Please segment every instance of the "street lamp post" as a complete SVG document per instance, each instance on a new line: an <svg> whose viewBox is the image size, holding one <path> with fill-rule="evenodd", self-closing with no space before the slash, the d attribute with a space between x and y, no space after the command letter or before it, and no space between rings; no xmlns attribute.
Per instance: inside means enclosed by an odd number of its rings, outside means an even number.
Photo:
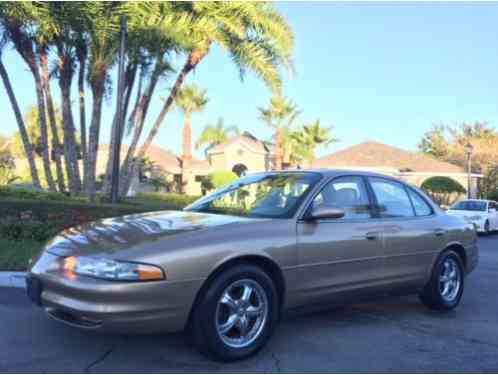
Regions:
<svg viewBox="0 0 498 375"><path fill-rule="evenodd" d="M465 149L467 157L467 176L468 180L467 187L468 187L467 192L468 199L471 199L471 159L473 151L473 147L470 143L466 143Z"/></svg>

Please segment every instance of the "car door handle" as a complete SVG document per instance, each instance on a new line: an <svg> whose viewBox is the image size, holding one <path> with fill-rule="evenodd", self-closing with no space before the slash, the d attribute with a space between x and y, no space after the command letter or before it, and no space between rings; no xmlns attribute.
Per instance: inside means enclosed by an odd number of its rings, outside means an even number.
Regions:
<svg viewBox="0 0 498 375"><path fill-rule="evenodd" d="M445 230L441 229L436 229L434 232L435 236L438 236L439 237L444 235L445 234Z"/></svg>
<svg viewBox="0 0 498 375"><path fill-rule="evenodd" d="M369 232L365 234L365 238L368 240L377 240L379 237L379 232Z"/></svg>

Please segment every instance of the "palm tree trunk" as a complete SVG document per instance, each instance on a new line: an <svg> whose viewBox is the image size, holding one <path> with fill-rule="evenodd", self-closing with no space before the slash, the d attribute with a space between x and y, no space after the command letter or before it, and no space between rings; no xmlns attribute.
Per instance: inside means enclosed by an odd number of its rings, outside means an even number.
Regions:
<svg viewBox="0 0 498 375"><path fill-rule="evenodd" d="M60 192L65 192L65 181L61 158L61 148L56 121L55 112L51 91L49 77L48 60L47 51L45 46L40 46L40 61L42 74L41 74L43 89L45 96L49 118L50 127L52 136L52 148L53 158L56 164L57 184Z"/></svg>
<svg viewBox="0 0 498 375"><path fill-rule="evenodd" d="M20 111L16 96L15 96L9 77L2 60L0 58L0 74L8 96L18 124L19 130L23 144L24 150L28 161L33 184L36 189L41 189L40 182L36 166L33 149L26 129L22 115Z"/></svg>
<svg viewBox="0 0 498 375"><path fill-rule="evenodd" d="M165 102L161 111L147 137L137 154L138 160L144 157L146 152L152 143L158 132L163 122L166 115L172 107L178 91L184 82L187 76L201 61L206 55L208 51L194 50L188 55L187 60L179 74L171 90L170 94Z"/></svg>
<svg viewBox="0 0 498 375"><path fill-rule="evenodd" d="M74 194L79 194L81 191L81 177L78 159L78 151L76 141L74 121L72 112L70 86L67 82L62 82L61 87L61 95L62 109L64 133L64 150L66 170L68 175L70 192Z"/></svg>
<svg viewBox="0 0 498 375"><path fill-rule="evenodd" d="M121 169L122 171L120 185L120 193L123 197L127 193L130 187L131 181L136 172L137 164L134 159L135 152L138 145L139 140L142 133L152 96L154 92L159 79L159 69L156 69L152 74L147 89L141 97L137 107L133 110L129 120L135 122L133 136Z"/></svg>
<svg viewBox="0 0 498 375"><path fill-rule="evenodd" d="M73 75L73 62L72 57L66 52L62 43L57 44L59 59L59 85L61 93L61 98L64 135L63 139L64 147L64 159L70 192L78 195L81 191L81 177L78 159L78 150L76 142L75 129L71 103L71 87Z"/></svg>
<svg viewBox="0 0 498 375"><path fill-rule="evenodd" d="M29 64L35 81L35 86L37 98L38 115L39 121L41 145L42 145L41 149L44 172L48 187L49 191L56 191L56 186L52 174L51 170L50 157L48 145L48 132L46 120L45 99L43 91L42 83L39 72L38 66Z"/></svg>
<svg viewBox="0 0 498 375"><path fill-rule="evenodd" d="M117 113L115 113L111 128L111 134L110 141L108 158L106 166L106 171L104 179L103 190L104 194L110 194L111 182L111 177L113 162L113 154L114 144L116 140L116 127ZM126 69L125 78L125 83L123 109L123 118L126 118L132 91L136 76L137 68L138 67L136 63L129 63ZM121 133L121 142L124 136L124 130Z"/></svg>
<svg viewBox="0 0 498 375"><path fill-rule="evenodd" d="M84 51L78 50L77 57L79 62L78 81L79 105L79 111L80 133L81 150L83 162L83 166L85 166L85 162L87 158L87 143L86 120L85 95L85 81L86 59L86 54ZM83 190L85 189L86 183L84 178L83 185Z"/></svg>
<svg viewBox="0 0 498 375"><path fill-rule="evenodd" d="M102 70L98 76L94 77L94 80L92 84L92 92L93 96L92 103L92 112L89 132L89 136L86 165L85 169L87 185L86 188L86 193L91 201L95 201L96 189L96 168L98 155L98 151L100 131L103 97L104 93L104 84L106 75L106 71Z"/></svg>
<svg viewBox="0 0 498 375"><path fill-rule="evenodd" d="M275 169L277 170L281 170L282 168L282 146L283 136L281 127L278 127L276 131L276 136L275 157Z"/></svg>
<svg viewBox="0 0 498 375"><path fill-rule="evenodd" d="M192 158L192 134L190 117L190 113L185 113L184 116L185 118L183 130L182 155L182 191L184 194L189 183L189 171Z"/></svg>

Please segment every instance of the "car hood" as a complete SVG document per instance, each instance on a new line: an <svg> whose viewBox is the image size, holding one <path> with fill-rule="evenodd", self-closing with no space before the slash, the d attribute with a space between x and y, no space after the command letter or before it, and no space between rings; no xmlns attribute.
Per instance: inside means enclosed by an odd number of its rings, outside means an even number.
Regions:
<svg viewBox="0 0 498 375"><path fill-rule="evenodd" d="M110 253L129 248L140 243L159 240L169 236L181 235L182 233L205 230L209 228L236 223L254 221L259 219L246 218L224 215L179 211L161 211L149 213L130 215L96 221L68 229L62 232L50 241L45 247L45 251L58 256L83 255Z"/></svg>

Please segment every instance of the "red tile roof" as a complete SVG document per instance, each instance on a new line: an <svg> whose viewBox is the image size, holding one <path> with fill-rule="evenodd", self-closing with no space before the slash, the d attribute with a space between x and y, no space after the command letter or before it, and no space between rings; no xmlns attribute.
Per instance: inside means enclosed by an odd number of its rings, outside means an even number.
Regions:
<svg viewBox="0 0 498 375"><path fill-rule="evenodd" d="M317 168L380 168L394 169L400 171L412 172L441 173L463 173L465 169L456 165L438 160L434 158L400 149L395 147L372 141L368 141L331 154L327 156L317 159L312 165Z"/></svg>

